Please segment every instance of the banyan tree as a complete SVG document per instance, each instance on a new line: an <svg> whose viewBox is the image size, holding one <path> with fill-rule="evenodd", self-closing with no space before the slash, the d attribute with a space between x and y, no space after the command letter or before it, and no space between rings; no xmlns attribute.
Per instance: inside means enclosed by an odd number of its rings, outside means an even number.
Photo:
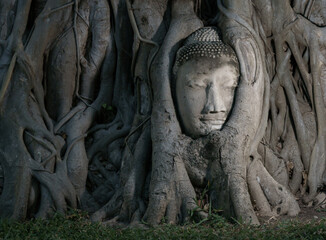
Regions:
<svg viewBox="0 0 326 240"><path fill-rule="evenodd" d="M190 216L198 220L207 217L207 208L216 210L226 217L240 219L246 223L259 224L258 216L297 215L300 211L299 203L313 205L325 185L326 131L326 1L320 0L78 0L0 0L0 217L13 219L48 218L56 211L63 213L69 208L87 210L92 220L128 224L137 224L143 221L154 225L164 221L177 224L189 220Z"/></svg>

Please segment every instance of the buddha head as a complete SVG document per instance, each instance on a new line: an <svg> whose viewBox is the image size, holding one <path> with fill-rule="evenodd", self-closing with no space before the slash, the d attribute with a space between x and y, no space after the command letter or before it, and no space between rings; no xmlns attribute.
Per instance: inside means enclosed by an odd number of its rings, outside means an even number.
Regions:
<svg viewBox="0 0 326 240"><path fill-rule="evenodd" d="M225 44L220 40L217 29L212 27L204 27L191 34L177 53L176 59L173 70L174 75L172 85L174 92L174 96L177 107L179 117L185 133L193 138L196 138L207 135L214 130L220 130L223 126L232 108L235 90L237 86L239 77L239 64L235 53L231 47Z"/></svg>

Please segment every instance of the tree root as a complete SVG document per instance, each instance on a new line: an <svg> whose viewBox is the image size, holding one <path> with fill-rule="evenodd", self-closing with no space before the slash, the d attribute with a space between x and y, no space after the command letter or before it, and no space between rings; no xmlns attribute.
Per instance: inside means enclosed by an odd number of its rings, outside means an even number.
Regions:
<svg viewBox="0 0 326 240"><path fill-rule="evenodd" d="M286 166L285 165L285 161L280 156L275 154L268 146L262 146L262 143L259 147L263 149L262 150L257 152L262 156L263 156L263 163L266 169L276 181L280 184L284 186L288 186L289 178Z"/></svg>
<svg viewBox="0 0 326 240"><path fill-rule="evenodd" d="M32 164L38 168L32 167L32 173L35 178L43 185L48 189L50 193L57 211L63 213L67 212L67 207L69 206L73 208L77 208L77 196L75 190L68 177L67 170L66 162L62 161L57 161L56 166L55 173L51 173L45 170L46 169L42 170L41 164L39 166Z"/></svg>
<svg viewBox="0 0 326 240"><path fill-rule="evenodd" d="M102 221L106 219L115 217L119 213L121 206L123 202L122 194L123 190L122 188L119 188L114 195L107 204L106 204L100 209L93 214L92 215L90 219L91 219L91 221L97 222Z"/></svg>
<svg viewBox="0 0 326 240"><path fill-rule="evenodd" d="M255 160L250 163L248 170L248 183L251 194L253 201L257 208L260 215L263 216L271 216L282 215L286 214L290 216L296 216L300 211L299 205L296 201L295 197L287 190L287 188L277 183L274 179L267 171L260 161Z"/></svg>
<svg viewBox="0 0 326 240"><path fill-rule="evenodd" d="M278 72L281 82L285 89L290 103L291 112L294 119L295 129L298 136L298 141L300 148L305 169L308 173L308 178L309 194L303 198L305 202L311 201L317 194L317 189L322 182L322 177L325 167L325 159L319 156L325 156L325 149L326 137L324 120L326 115L324 108L323 97L320 87L320 73L321 65L325 63L325 59L321 54L320 50L325 44L326 34L325 29L319 28L301 16L297 16L295 20L279 32L279 36L275 38L275 42L277 49L277 60L280 64L278 68ZM284 53L282 46L287 41L291 50L298 65L299 70L304 82L305 86L308 91L308 97L313 104L313 108L316 112L317 124L317 138L312 151L307 150L309 144L307 132L296 98L294 89L292 85L293 80L290 71L288 59L289 59L291 52ZM299 43L309 48L311 74L309 74L298 45Z"/></svg>
<svg viewBox="0 0 326 240"><path fill-rule="evenodd" d="M146 186L145 182L149 169L151 153L151 138L150 134L151 132L149 123L142 127L142 132L133 147L134 151L130 149L126 141L126 152L124 153L121 171L121 179L124 186L123 199L123 204L119 215L119 219L123 221L129 221L133 222L136 221L140 222L142 217L144 214L146 209L145 204L143 198L143 193Z"/></svg>
<svg viewBox="0 0 326 240"><path fill-rule="evenodd" d="M128 127L124 127L121 129L116 129L112 127L111 127L106 134L101 140L96 143L94 143L87 153L89 159L92 159L98 152L103 151L103 149L111 143L120 138L126 137L130 130L130 128Z"/></svg>
<svg viewBox="0 0 326 240"><path fill-rule="evenodd" d="M0 91L0 109L5 96L5 92L6 93L9 86L9 84L12 78L13 71L15 67L17 55L17 53L14 53L10 62L10 64L8 68L7 73L4 78L3 81L0 81L2 84Z"/></svg>
<svg viewBox="0 0 326 240"><path fill-rule="evenodd" d="M283 148L280 154L283 158L287 160L287 166L288 172L292 172L291 175L289 182L289 187L292 193L296 194L299 189L302 182L304 169L303 163L302 163L298 144L296 141L292 127L291 126L287 135L286 140L283 144Z"/></svg>
<svg viewBox="0 0 326 240"><path fill-rule="evenodd" d="M310 194L304 197L304 202L308 203L310 201L317 196L317 190L322 184L323 178L323 174L325 170L326 164L326 148L325 150L326 142L326 130L325 118L326 116L325 105L323 101L322 91L320 86L321 82L320 83L321 66L322 64L318 55L321 54L316 52L312 45L311 56L311 65L313 81L313 88L315 108L317 117L317 138L311 155L308 178L309 193ZM320 46L315 45L316 48Z"/></svg>
<svg viewBox="0 0 326 240"><path fill-rule="evenodd" d="M167 224L175 224L179 222L185 222L189 221L190 214L193 210L200 218L200 215L203 219L206 215L201 211L195 211L199 208L195 201L195 197L196 195L193 187L191 184L182 160L176 156L173 163L172 162L171 170L173 174L171 180L167 180L157 182L152 180L150 190L150 201L148 207L144 216L144 221L151 225L156 225L160 223L165 217Z"/></svg>

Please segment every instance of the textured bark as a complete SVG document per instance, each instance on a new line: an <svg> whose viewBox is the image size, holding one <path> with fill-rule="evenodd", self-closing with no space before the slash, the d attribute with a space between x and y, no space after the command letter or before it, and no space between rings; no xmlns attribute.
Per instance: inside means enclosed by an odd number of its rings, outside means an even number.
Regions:
<svg viewBox="0 0 326 240"><path fill-rule="evenodd" d="M72 1L36 0L0 0L0 218L25 219L33 217L48 218L55 211L64 212L70 207L88 211L93 221L104 221L108 224L138 225L145 221L153 225L166 221L175 224L187 221L191 216L198 220L208 217L208 207L221 210L222 215L253 224L259 224L258 216L296 215L300 211L297 198L305 204L313 202L325 185L326 115L325 41L326 5L323 0L246 0L242 1L234 0L76 0ZM181 125L171 87L172 71L177 51L189 35L203 26L217 26L224 41L234 49L239 61L241 73L231 113L222 129L196 139L186 136Z"/></svg>

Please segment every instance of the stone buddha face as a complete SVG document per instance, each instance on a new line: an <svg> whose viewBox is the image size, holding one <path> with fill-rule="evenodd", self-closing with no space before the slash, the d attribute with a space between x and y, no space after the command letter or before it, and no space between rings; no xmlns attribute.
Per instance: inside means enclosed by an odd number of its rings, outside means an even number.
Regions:
<svg viewBox="0 0 326 240"><path fill-rule="evenodd" d="M179 57L177 69L175 73L175 100L177 105L178 113L180 119L185 133L191 137L196 138L207 135L214 130L220 130L225 122L232 108L235 90L238 83L239 75L239 66L235 54L231 48L219 41L218 44L212 43L199 44L199 47L196 47L196 43L184 48L182 52L177 56Z"/></svg>
<svg viewBox="0 0 326 240"><path fill-rule="evenodd" d="M176 87L176 101L180 116L185 132L189 135L195 138L208 134L213 130L220 130L225 122L232 107L235 89L238 83L239 74L237 68L230 64L206 58L199 58L188 61L180 67L177 74Z"/></svg>

